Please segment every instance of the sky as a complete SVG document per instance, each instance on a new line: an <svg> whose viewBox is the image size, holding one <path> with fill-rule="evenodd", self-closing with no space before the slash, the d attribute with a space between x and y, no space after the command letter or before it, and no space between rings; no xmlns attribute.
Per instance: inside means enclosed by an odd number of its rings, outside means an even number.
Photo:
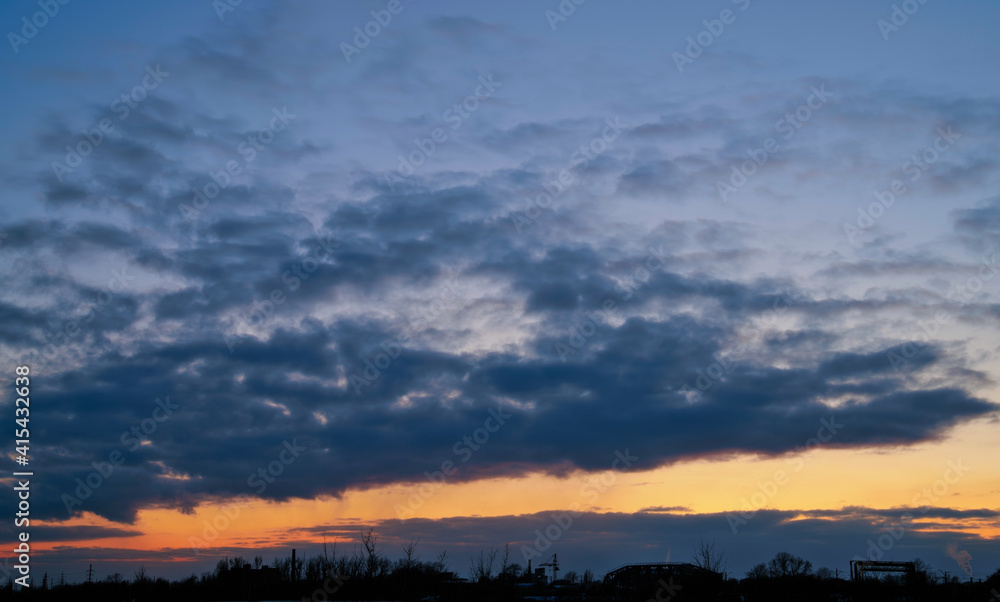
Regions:
<svg viewBox="0 0 1000 602"><path fill-rule="evenodd" d="M939 571L981 579L1000 567L1000 483L998 409L1000 79L996 75L1000 5L987 1L815 2L736 0L610 3L598 0L486 3L410 0L350 2L15 2L1 6L4 139L0 143L0 358L9 384L0 393L4 419L15 420L15 366L29 366L32 574L64 572L70 581L138 569L173 579L208 570L224 555L317 554L324 540L349 553L371 526L392 558L412 539L423 561L447 550L453 570L466 577L471 556L510 542L516 563L536 565L556 552L563 570L605 572L624 562L688 561L699 541L715 541L736 577L784 550L845 574L852 558L923 560ZM5 509L16 512L15 479L3 473ZM11 543L22 530L6 519L0 532ZM16 471L13 439L4 451Z"/></svg>

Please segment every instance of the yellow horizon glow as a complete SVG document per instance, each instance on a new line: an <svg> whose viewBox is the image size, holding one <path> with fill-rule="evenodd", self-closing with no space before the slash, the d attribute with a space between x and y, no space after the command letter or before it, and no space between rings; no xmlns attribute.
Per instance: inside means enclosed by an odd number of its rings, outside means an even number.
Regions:
<svg viewBox="0 0 1000 602"><path fill-rule="evenodd" d="M539 473L516 477L443 484L428 495L419 507L412 507L412 518L439 519L464 516L492 517L518 515L571 508L574 503L588 511L633 513L652 507L683 507L681 514L725 513L742 509L744 499L751 503L767 498L762 508L787 511L834 510L852 506L886 509L930 505L957 509L1000 508L1000 465L991 460L1000 454L994 420L981 419L956 428L945 440L892 449L850 449L818 448L801 455L767 458L744 455L718 460L695 460L643 471L641 456L630 470L586 474L580 472L561 478ZM89 513L66 521L32 521L39 526L92 526L117 527L139 531L142 535L46 543L38 548L93 546L141 550L177 549L177 559L190 559L193 537L201 541L202 554L229 547L279 546L286 541L312 541L355 540L361 528L399 517L395 506L405 506L422 484L428 494L427 481L347 491L339 498L294 499L280 503L254 499L242 507L233 507L234 501L202 503L189 515L174 509L153 507L140 509L135 525L115 523ZM936 524L953 525L988 538L1000 537L1000 525L982 520L936 520ZM965 474L948 473L949 461L969 468ZM333 524L350 526L350 530L330 528L310 535L308 530ZM224 527L214 540L206 526L214 523ZM769 484L781 470L788 476L783 484ZM913 500L925 490L935 497ZM608 453L610 466L614 450Z"/></svg>

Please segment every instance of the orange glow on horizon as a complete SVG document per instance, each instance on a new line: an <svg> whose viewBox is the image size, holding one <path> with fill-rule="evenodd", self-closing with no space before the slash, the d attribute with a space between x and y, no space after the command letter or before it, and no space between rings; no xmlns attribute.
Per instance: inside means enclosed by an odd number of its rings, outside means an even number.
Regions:
<svg viewBox="0 0 1000 602"><path fill-rule="evenodd" d="M139 531L141 535L130 537L117 536L39 544L38 549L98 547L137 550L176 550L175 560L212 558L215 550L245 547L280 547L284 542L299 541L355 541L361 528L399 517L400 508L407 510L407 518L443 519L461 516L510 516L565 509L576 503L585 511L632 513L657 508L670 508L672 513L722 513L741 510L742 504L764 501L763 508L782 510L831 510L857 506L886 509L931 505L959 509L1000 508L1000 468L992 460L1000 451L993 426L987 419L963 426L947 440L895 450L817 449L798 457L759 458L744 456L715 461L699 460L641 471L642 458L627 472L577 473L563 479L541 474L442 485L434 489L425 482L398 484L345 492L341 498L294 499L282 503L254 500L243 507L222 503L201 503L191 515L169 508L142 508L134 525L117 524L89 513L63 522L36 522L41 526L100 526ZM989 538L1000 537L1000 524L991 519L925 519L917 517L912 527L930 530L955 528ZM949 470L949 463L966 468L960 476ZM197 557L192 545L199 547L202 555ZM775 480L783 470L786 478Z"/></svg>

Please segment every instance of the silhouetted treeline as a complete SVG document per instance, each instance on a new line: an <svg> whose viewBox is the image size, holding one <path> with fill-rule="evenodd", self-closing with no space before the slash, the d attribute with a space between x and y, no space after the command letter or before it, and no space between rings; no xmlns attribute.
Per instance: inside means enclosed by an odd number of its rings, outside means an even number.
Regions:
<svg viewBox="0 0 1000 602"><path fill-rule="evenodd" d="M916 570L911 574L884 573L879 577L871 577L858 582L851 582L843 574L824 568L814 571L808 561L783 552L767 563L754 566L738 584L738 590L747 602L817 600L843 600L873 602L913 601L1000 602L1000 570L995 571L987 580L964 579L939 571L935 571L919 559L915 559Z"/></svg>
<svg viewBox="0 0 1000 602"><path fill-rule="evenodd" d="M11 580L3 588L3 597L19 600L185 601L210 600L412 600L431 598L443 600L518 600L543 596L563 600L602 600L678 602L709 599L778 602L934 600L1000 602L1000 569L987 579L975 582L935 571L917 558L913 574L889 575L852 584L838 572L823 568L814 571L811 562L785 552L757 565L739 579L726 575L725 555L715 549L714 542L697 548L691 563L629 565L600 581L589 570L580 575L570 570L556 582L530 573L512 560L511 547L492 548L474 557L463 578L451 568L446 552L429 561L420 560L417 540L402 546L401 557L393 560L379 547L377 533L369 529L348 552L324 544L322 553L308 557L288 555L266 563L262 556L220 558L213 571L174 581L149 576L142 567L129 579L116 572L94 582L67 584L64 576L51 580L46 573L30 588L15 593Z"/></svg>

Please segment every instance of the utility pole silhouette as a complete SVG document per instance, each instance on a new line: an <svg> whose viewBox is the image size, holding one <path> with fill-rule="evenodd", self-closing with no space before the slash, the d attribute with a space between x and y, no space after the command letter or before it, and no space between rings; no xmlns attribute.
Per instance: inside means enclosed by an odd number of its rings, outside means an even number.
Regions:
<svg viewBox="0 0 1000 602"><path fill-rule="evenodd" d="M91 563L87 572L88 577L87 579L87 583L92 583L93 581L93 567Z"/></svg>

